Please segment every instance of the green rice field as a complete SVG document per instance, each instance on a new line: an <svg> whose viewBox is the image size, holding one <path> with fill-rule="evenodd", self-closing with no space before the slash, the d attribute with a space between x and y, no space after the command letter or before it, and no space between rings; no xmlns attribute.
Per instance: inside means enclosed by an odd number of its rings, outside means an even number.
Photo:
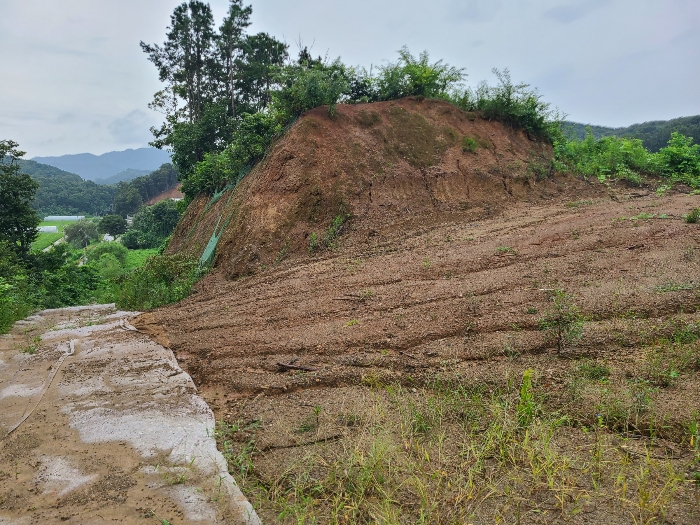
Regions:
<svg viewBox="0 0 700 525"><path fill-rule="evenodd" d="M126 261L125 266L125 270L129 271L134 269L143 265L145 261L149 256L156 255L160 252L157 248L155 249L151 249L129 250Z"/></svg>
<svg viewBox="0 0 700 525"><path fill-rule="evenodd" d="M64 225L71 223L68 221L41 221L39 226L58 226L58 233L40 233L37 237L34 243L32 243L32 251L40 251L48 247L58 240L62 238L64 234Z"/></svg>

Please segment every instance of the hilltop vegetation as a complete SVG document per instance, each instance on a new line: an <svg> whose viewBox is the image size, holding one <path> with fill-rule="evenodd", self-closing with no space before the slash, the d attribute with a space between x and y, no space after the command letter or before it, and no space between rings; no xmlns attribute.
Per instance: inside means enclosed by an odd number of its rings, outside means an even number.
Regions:
<svg viewBox="0 0 700 525"><path fill-rule="evenodd" d="M393 100L409 96L445 99L467 111L477 111L486 118L499 120L551 143L558 133L558 115L528 85L512 83L508 70L496 73L499 83L491 88L483 82L475 90L464 85L465 71L439 61L431 62L426 51L415 58L406 47L400 50L398 60L379 67L376 73L343 64L340 60L314 59L305 47L295 61L290 58L287 45L264 33L246 35L253 9L238 0L233 0L217 32L210 5L197 1L183 3L174 10L166 40L162 45L140 44L158 70L164 88L156 94L151 106L166 115L165 122L154 131L154 147L171 147L188 201L201 193L211 194L240 181L267 152L270 146L299 115L318 106L327 106L331 117L337 103L360 103Z"/></svg>

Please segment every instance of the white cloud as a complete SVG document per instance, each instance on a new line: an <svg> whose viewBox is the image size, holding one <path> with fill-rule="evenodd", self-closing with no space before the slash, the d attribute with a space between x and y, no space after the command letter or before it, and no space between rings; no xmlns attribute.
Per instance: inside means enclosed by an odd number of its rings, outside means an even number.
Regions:
<svg viewBox="0 0 700 525"><path fill-rule="evenodd" d="M109 123L108 130L117 142L121 144L147 143L151 139L151 135L149 131L150 125L148 115L143 111L137 109L132 111L125 116Z"/></svg>
<svg viewBox="0 0 700 525"><path fill-rule="evenodd" d="M700 2L693 0L442 0L356 0L352 2L330 2L326 0L251 0L254 8L252 32L265 31L291 44L290 51L296 53L296 39L314 44L313 54L340 56L350 64L367 66L396 58L396 50L406 44L414 54L427 49L433 59L466 68L470 84L491 78L491 67L510 68L514 80L527 82L539 88L545 99L581 121L607 125L624 125L656 118L671 118L685 114L700 114L696 87L700 82L696 53L700 43ZM162 43L176 0L1 0L0 46L3 50L3 80L0 84L0 138L13 138L32 156L87 152L96 153L144 145L149 140L148 127L159 122L162 116L151 112L146 106L160 86L156 71L139 48L138 42ZM229 0L210 0L218 22L224 14Z"/></svg>

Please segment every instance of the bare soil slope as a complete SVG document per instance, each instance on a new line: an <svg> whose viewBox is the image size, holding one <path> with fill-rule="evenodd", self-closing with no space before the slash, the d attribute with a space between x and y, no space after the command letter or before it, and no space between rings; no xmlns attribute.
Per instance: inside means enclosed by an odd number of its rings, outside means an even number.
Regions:
<svg viewBox="0 0 700 525"><path fill-rule="evenodd" d="M697 196L679 194L660 197L646 190L608 189L602 198L593 187L589 195L568 196L542 204L515 203L499 214L473 221L468 210L440 223L424 218L361 242L343 239L339 248L308 259L285 260L242 280L228 281L222 271L205 277L189 300L141 316L138 326L168 339L181 365L191 374L220 419L232 423L234 450L254 466L242 483L264 519L273 520L282 509L297 517L313 513L325 524L336 511L353 523L375 523L374 506L403 507L395 522L415 522L426 512L431 523L452 523L456 520L523 522L648 523L665 518L667 523L693 523L700 515L697 487L691 480L698 475L697 422L700 409L700 316L700 229L681 220L681 215L699 204ZM520 431L499 429L503 456L486 446L494 425L515 420L523 371L534 368L538 403L553 428L531 432L532 443ZM586 317L581 338L558 356L550 333L539 328L552 306L551 289L563 289ZM395 486L373 486L374 496L359 503L349 494L347 509L340 511L331 504L379 449L389 455L371 468L372 479L393 479L385 463L402 466ZM545 457L552 470L547 478L537 465ZM661 495L652 502L644 499L649 489ZM486 458L465 451L477 444Z"/></svg>
<svg viewBox="0 0 700 525"><path fill-rule="evenodd" d="M433 220L434 216L458 213L460 217L479 217L516 202L540 200L560 190L563 183L536 182L550 174L551 146L530 140L524 133L464 112L446 102L405 98L397 101L349 106L339 105L333 118L329 117L327 108L318 108L302 116L273 148L268 156L243 181L232 196L226 193L212 204L205 197L193 203L173 236L170 252L187 251L200 256L216 227L227 224L217 250L215 265L230 277L249 274L287 255L307 253L312 232L322 241L334 217L348 217L354 225L352 238L366 239L383 231L403 228L403 222Z"/></svg>
<svg viewBox="0 0 700 525"><path fill-rule="evenodd" d="M173 199L171 198L181 199L185 197L181 190L181 184L178 184L175 188L171 188L148 200L144 205L152 205L167 199Z"/></svg>

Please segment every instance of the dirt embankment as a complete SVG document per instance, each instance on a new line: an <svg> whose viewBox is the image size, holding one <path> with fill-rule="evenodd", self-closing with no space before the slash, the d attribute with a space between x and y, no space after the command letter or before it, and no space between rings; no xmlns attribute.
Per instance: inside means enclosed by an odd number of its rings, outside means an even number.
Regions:
<svg viewBox="0 0 700 525"><path fill-rule="evenodd" d="M446 102L407 98L396 101L352 106L339 105L332 119L325 108L318 108L302 116L273 148L268 156L243 181L232 196L227 192L211 205L206 197L194 202L175 233L169 249L200 255L217 225L227 224L217 250L215 265L229 277L247 275L286 256L307 254L313 233L321 243L335 217L348 217L353 226L349 236L367 241L387 230L402 229L404 224L454 214L462 219L484 217L516 202L536 202L559 192L566 183L577 184L574 180L553 182L550 176L551 146L530 140L524 133L462 111Z"/></svg>
<svg viewBox="0 0 700 525"><path fill-rule="evenodd" d="M172 188L161 193L150 199L143 204L148 205L152 205L167 199L180 199L184 198L184 194L181 190L181 184L179 184L174 188Z"/></svg>
<svg viewBox="0 0 700 525"><path fill-rule="evenodd" d="M169 249L201 254L217 224L222 232L213 271L197 285L190 299L140 316L137 326L170 345L182 367L189 372L219 419L231 423L223 447L242 476L242 486L265 521L315 519L320 523L517 523L615 523L694 523L700 512L693 479L700 479L698 439L700 404L700 230L681 217L700 203L698 195L586 182L548 172L551 149L501 125L476 118L442 102L408 100L340 108L333 120L320 108L302 117L233 193L192 203ZM557 354L554 297L556 290L566 298L569 327L580 331ZM336 216L351 216L331 248L309 249L313 233L322 240ZM530 368L531 386L520 390L524 372Z"/></svg>
<svg viewBox="0 0 700 525"><path fill-rule="evenodd" d="M541 204L515 203L497 215L473 220L469 210L446 218L423 217L377 236L341 238L340 247L313 257L285 259L249 277L230 282L217 270L200 282L191 298L140 317L139 327L163 330L180 363L192 376L219 418L234 424L251 421L254 429L237 434L241 452L253 441L254 482L244 487L264 519L275 520L281 504L270 487L287 494L290 473L334 479L359 467L349 458L363 457L377 446L403 447L402 443L424 443L390 458L399 465L407 458L448 454L428 436L410 433L445 415L428 416L436 385L454 384L490 396L517 388L525 368L535 369L536 389L548 410L595 427L598 418L616 432L590 434L571 427L559 427L553 440L564 471L574 465L583 474L594 464L587 450L603 450L597 458L607 466L596 477L564 482L562 490L587 497L558 504L551 489L532 477L527 463L507 463L490 478L462 457L459 449L442 461L423 464L431 498L423 501L400 487L388 497L401 502L409 519L416 519L422 502L430 507L435 524L475 516L474 523L490 523L496 515L512 523L521 513L518 497L529 502L522 508L531 523L552 523L535 513L561 504L563 517L577 523L628 523L636 504L620 498L615 480L651 468L660 478L629 483L635 499L649 486L662 493L667 482L675 487L663 504L635 515L648 519L671 507L677 517L668 523L689 523L699 511L691 483L673 481L693 475L692 434L688 434L700 406L700 347L696 339L700 326L700 230L680 217L699 204L697 196L679 194L661 197L647 190L595 188L588 194L570 195ZM581 338L557 355L550 332L541 329L542 319L552 310L551 289L565 290L585 318ZM454 490L435 485L432 468L455 479L474 475L484 489L456 504ZM463 427L445 424L434 429L448 445L473 446L490 433L464 434ZM475 428L489 428L493 421L490 411ZM347 522L369 523L373 520L352 514ZM334 511L316 506L321 522ZM392 434L376 443L378 428ZM407 392L391 403L397 387ZM652 458L677 457L667 465ZM328 489L330 501L343 485ZM656 464L643 465L644 456Z"/></svg>

